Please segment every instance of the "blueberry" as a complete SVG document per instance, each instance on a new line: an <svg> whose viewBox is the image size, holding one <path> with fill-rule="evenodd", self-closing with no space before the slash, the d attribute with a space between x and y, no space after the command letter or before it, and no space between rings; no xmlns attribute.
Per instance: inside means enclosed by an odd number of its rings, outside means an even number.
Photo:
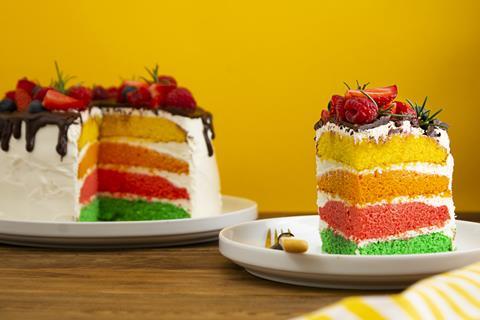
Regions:
<svg viewBox="0 0 480 320"><path fill-rule="evenodd" d="M130 86L125 86L121 93L124 98L126 98L126 95L130 92L136 91L137 89L136 87Z"/></svg>
<svg viewBox="0 0 480 320"><path fill-rule="evenodd" d="M16 106L14 101L12 99L6 98L5 99L0 101L0 112L12 112L16 110Z"/></svg>
<svg viewBox="0 0 480 320"><path fill-rule="evenodd" d="M33 100L30 104L28 109L30 113L36 113L45 111L47 109L44 109L41 101L37 100Z"/></svg>

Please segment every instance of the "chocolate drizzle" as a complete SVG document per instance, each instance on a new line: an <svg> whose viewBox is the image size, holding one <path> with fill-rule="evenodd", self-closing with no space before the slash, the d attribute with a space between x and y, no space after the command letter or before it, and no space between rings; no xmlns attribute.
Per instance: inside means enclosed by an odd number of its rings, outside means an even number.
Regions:
<svg viewBox="0 0 480 320"><path fill-rule="evenodd" d="M203 134L207 148L209 156L212 156L214 152L211 140L215 139L215 133L213 125L213 117L211 113L199 107L192 110L184 109L186 108L171 107L167 107L160 109L151 109L147 107L143 108L133 108L127 104L118 103L106 100L108 101L94 101L91 105L96 107L103 108L127 109L131 111L138 109L151 111L157 114L161 111L167 112L173 115L176 115L186 117L193 119L200 118L202 122L203 126Z"/></svg>
<svg viewBox="0 0 480 320"><path fill-rule="evenodd" d="M56 125L59 130L58 139L56 147L57 153L63 158L67 153L68 138L67 134L69 126L74 123L80 117L80 113L66 112L42 112L38 113L15 112L11 113L0 113L0 131L1 147L3 151L8 151L12 134L15 139L21 139L21 132L22 122L25 122L26 146L26 150L31 153L35 147L35 141L36 135L39 129L47 125Z"/></svg>

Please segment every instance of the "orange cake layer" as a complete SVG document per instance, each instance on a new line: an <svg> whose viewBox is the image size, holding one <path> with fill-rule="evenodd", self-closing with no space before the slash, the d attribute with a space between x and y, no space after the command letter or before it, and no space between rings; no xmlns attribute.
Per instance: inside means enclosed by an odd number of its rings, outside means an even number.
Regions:
<svg viewBox="0 0 480 320"><path fill-rule="evenodd" d="M88 147L88 149L82 159L79 165L78 172L78 178L80 179L84 177L88 170L89 169L94 167L97 163L98 162L99 144L100 143L96 142Z"/></svg>
<svg viewBox="0 0 480 320"><path fill-rule="evenodd" d="M113 115L105 114L103 118L100 134L101 137L129 137L145 139L157 142L186 142L186 132L175 123L167 119L158 117L143 117L126 114L117 114Z"/></svg>
<svg viewBox="0 0 480 320"><path fill-rule="evenodd" d="M181 174L182 173L189 174L189 169L188 164L185 160L178 159L169 155L160 153L140 146L136 146L125 143L109 142L100 142L99 159L99 164L112 164L128 166L138 166L157 169Z"/></svg>
<svg viewBox="0 0 480 320"><path fill-rule="evenodd" d="M411 197L421 195L427 196L432 195L439 195L448 196L451 192L449 189L449 178L445 176L425 174L411 171L399 170L385 171L381 173L377 171L372 174L358 175L345 170L335 170L326 173L317 178L318 190L331 194L337 195L348 202L356 204L375 203L384 200L388 201L400 196L409 196Z"/></svg>

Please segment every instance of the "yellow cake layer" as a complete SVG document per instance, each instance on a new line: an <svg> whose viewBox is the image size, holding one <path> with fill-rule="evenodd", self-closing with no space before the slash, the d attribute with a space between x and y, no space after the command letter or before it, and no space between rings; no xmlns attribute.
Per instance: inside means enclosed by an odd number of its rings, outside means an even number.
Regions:
<svg viewBox="0 0 480 320"><path fill-rule="evenodd" d="M355 143L353 136L346 136L331 132L325 132L318 138L317 145L317 154L321 159L338 161L359 170L369 169L376 167L385 167L394 164L413 162L424 162L445 165L448 154L447 150L432 138L424 135L419 136L409 135L390 135L387 139L376 142L375 140L363 140Z"/></svg>
<svg viewBox="0 0 480 320"><path fill-rule="evenodd" d="M317 178L317 185L319 190L331 194L338 196L352 204L357 204L376 203L384 200L389 201L397 197L405 196L409 197L442 195L446 197L451 195L449 178L445 176L420 173L412 171L400 170L395 170L379 172L358 175L342 169L327 172Z"/></svg>
<svg viewBox="0 0 480 320"><path fill-rule="evenodd" d="M100 137L130 137L144 139L157 142L186 142L186 132L175 123L164 118L154 117L141 117L133 115L123 114L119 115L104 115L100 133Z"/></svg>
<svg viewBox="0 0 480 320"><path fill-rule="evenodd" d="M99 133L99 127L101 120L101 118L90 117L88 120L83 123L82 130L81 134L78 141L78 150L80 150L88 143L93 143L98 139Z"/></svg>

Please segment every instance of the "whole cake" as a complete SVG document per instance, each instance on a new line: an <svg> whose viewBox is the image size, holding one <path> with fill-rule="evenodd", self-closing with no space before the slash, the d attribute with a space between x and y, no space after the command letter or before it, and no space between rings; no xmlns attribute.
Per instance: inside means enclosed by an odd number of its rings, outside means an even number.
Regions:
<svg viewBox="0 0 480 320"><path fill-rule="evenodd" d="M100 86L89 88L78 85L67 88L66 84L70 77L65 76L57 67L57 79L50 86L44 87L25 78L18 81L16 90L8 92L0 104L0 137L1 141L0 162L0 219L54 221L112 221L172 219L218 215L221 211L221 200L217 167L211 140L214 136L211 114L198 106L189 90L178 86L174 78L158 75L158 67L148 71L152 79L140 81L124 81L120 87L105 88Z"/></svg>
<svg viewBox="0 0 480 320"><path fill-rule="evenodd" d="M440 111L432 112L426 106L427 99L420 105L411 102L405 103L397 100L397 86L367 89L359 84L356 89L348 89L344 96L334 95L315 126L316 134L317 189L318 193L317 205L320 217L320 230L323 252L336 254L379 255L425 253L449 251L454 250L455 219L452 189L453 158L450 152L447 125L435 118Z"/></svg>

